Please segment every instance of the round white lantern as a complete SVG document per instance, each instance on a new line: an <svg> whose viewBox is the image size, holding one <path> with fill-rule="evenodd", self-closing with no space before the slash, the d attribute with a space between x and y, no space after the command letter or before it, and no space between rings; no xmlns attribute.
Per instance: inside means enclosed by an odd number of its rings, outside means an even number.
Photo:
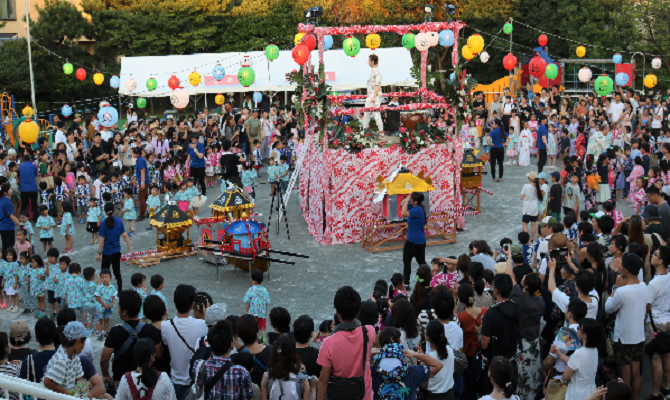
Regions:
<svg viewBox="0 0 670 400"><path fill-rule="evenodd" d="M651 61L651 65L653 69L657 69L661 68L662 64L662 62L660 58L656 57Z"/></svg>
<svg viewBox="0 0 670 400"><path fill-rule="evenodd" d="M427 32L427 34L429 37L429 43L430 47L433 47L438 45L439 43L439 33L437 32Z"/></svg>
<svg viewBox="0 0 670 400"><path fill-rule="evenodd" d="M136 81L134 79L130 78L125 82L125 85L128 91L131 92L136 89L137 85Z"/></svg>
<svg viewBox="0 0 670 400"><path fill-rule="evenodd" d="M180 90L176 90L170 94L170 100L173 106L178 109L184 109L188 105L189 101L189 95L187 91L182 89Z"/></svg>
<svg viewBox="0 0 670 400"><path fill-rule="evenodd" d="M419 51L423 52L428 50L430 46L431 40L430 36L426 33L420 33L416 35L415 40L415 46Z"/></svg>
<svg viewBox="0 0 670 400"><path fill-rule="evenodd" d="M488 62L490 58L489 54L485 51L483 51L480 55L480 59L482 63L486 63Z"/></svg>
<svg viewBox="0 0 670 400"><path fill-rule="evenodd" d="M592 76L592 72L589 68L585 67L579 71L578 76L579 80L584 83L585 83L591 80Z"/></svg>

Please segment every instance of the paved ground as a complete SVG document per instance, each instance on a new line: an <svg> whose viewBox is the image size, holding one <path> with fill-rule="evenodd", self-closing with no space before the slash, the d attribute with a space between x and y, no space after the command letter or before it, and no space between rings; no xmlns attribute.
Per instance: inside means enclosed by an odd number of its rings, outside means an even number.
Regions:
<svg viewBox="0 0 670 400"><path fill-rule="evenodd" d="M334 311L332 300L337 287L350 284L364 296L368 295L377 279L389 279L394 272L402 272L401 250L372 254L362 248L360 244L324 246L315 241L308 231L298 206L298 192L294 190L288 209L288 213L291 241L287 240L283 222L280 234L270 233L270 239L274 248L309 255L309 259L294 258L296 265L272 265L269 279L264 283L270 294L273 305L287 308L294 319L303 314L308 314L318 323L324 319L332 318ZM481 215L466 217L466 230L458 235L458 243L451 245L429 246L426 252L426 260L439 256L459 255L467 251L468 244L475 239L486 239L492 248L496 248L501 238L508 237L515 241L521 227L521 202L519 194L527 179L525 175L537 167L505 166L505 174L502 183L492 183L490 176L484 176L484 187L492 191L494 195L482 194ZM220 281L216 282L216 272L213 266L195 257L172 260L144 269L121 263L125 289L130 287L130 275L139 271L147 275L147 287L150 275L161 274L165 279L165 294L169 302L176 286L181 283L190 283L199 291L208 292L216 302L226 302L230 314L244 313L243 295L251 284L248 273L233 271L232 267L223 267L220 271ZM94 261L98 246L89 245L90 237L83 225L76 224L75 251L69 256L84 267L93 266L99 270L100 264ZM131 240L134 252L155 248L156 231L147 231L148 220L136 224L136 234ZM270 207L269 185L261 184L257 191L257 211L267 215ZM0 320L0 330L8 332L12 320L21 318L20 314L10 314L3 310ZM643 398L649 395L651 382L649 365L646 361ZM218 186L208 191L209 202L213 201L221 191ZM57 233L54 244L59 249L64 248L64 238ZM632 209L621 203L620 211L627 215L631 215ZM97 359L102 345L93 341ZM122 242L122 252L127 252L126 244ZM115 314L113 323L120 322ZM192 227L191 234L195 236L196 229ZM559 171L546 168L546 172ZM31 325L36 320L29 317Z"/></svg>

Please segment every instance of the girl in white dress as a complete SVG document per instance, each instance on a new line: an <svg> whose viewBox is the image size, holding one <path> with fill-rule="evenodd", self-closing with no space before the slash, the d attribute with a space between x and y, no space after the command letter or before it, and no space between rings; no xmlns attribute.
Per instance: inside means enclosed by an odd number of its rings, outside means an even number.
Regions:
<svg viewBox="0 0 670 400"><path fill-rule="evenodd" d="M489 395L481 397L480 400L519 400L518 396L514 395L517 386L513 382L514 372L512 363L507 359L501 356L497 356L492 359L489 369L489 377L493 387L493 392Z"/></svg>
<svg viewBox="0 0 670 400"><path fill-rule="evenodd" d="M581 321L577 334L583 345L570 356L564 355L559 351L556 353L560 359L566 362L567 366L562 376L561 381L568 385L565 397L565 400L579 400L586 399L596 388L595 380L598 367L598 352L597 348L601 341L602 337L602 326L595 320L590 318L586 318Z"/></svg>
<svg viewBox="0 0 670 400"><path fill-rule="evenodd" d="M530 166L530 153L532 146L533 142L533 138L532 133L529 129L529 125L528 121L523 121L523 129L520 133L518 139L518 162L520 166Z"/></svg>

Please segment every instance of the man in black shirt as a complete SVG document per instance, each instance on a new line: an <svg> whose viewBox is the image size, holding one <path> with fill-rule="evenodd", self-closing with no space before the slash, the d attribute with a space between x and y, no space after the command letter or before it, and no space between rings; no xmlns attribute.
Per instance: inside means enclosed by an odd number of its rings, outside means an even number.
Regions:
<svg viewBox="0 0 670 400"><path fill-rule="evenodd" d="M493 294L497 302L482 318L481 335L481 348L487 351L489 359L496 356L501 356L510 360L517 352L517 348L520 341L520 323L522 311L522 306L509 300L513 287L513 283L511 277L506 274L499 274L495 276Z"/></svg>
<svg viewBox="0 0 670 400"><path fill-rule="evenodd" d="M548 105L551 110L556 110L551 112L554 113L558 113L560 109L560 104L561 98L559 92L559 87L558 85L554 85L551 92L550 96L549 105Z"/></svg>
<svg viewBox="0 0 670 400"><path fill-rule="evenodd" d="M93 144L90 149L90 153L92 164L93 178L97 177L100 172L107 170L107 162L109 159L109 155L99 132L95 132L93 139Z"/></svg>
<svg viewBox="0 0 670 400"><path fill-rule="evenodd" d="M562 186L560 184L560 173L556 171L551 173L551 178L552 186L550 187L548 207L552 217L554 217L557 221L561 221L562 190Z"/></svg>
<svg viewBox="0 0 670 400"><path fill-rule="evenodd" d="M240 186L241 182L237 167L241 162L243 158L237 155L230 152L231 142L225 139L222 144L222 149L224 153L220 156L221 174L222 178Z"/></svg>
<svg viewBox="0 0 670 400"><path fill-rule="evenodd" d="M483 92L480 91L475 94L475 99L473 102L473 108L474 112L480 115L480 119L484 120L482 121L487 121L487 110L486 103L483 97Z"/></svg>

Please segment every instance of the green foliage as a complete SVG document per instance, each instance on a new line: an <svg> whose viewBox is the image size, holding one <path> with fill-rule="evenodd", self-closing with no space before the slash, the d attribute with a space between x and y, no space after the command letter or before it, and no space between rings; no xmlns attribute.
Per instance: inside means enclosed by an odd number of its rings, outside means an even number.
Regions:
<svg viewBox="0 0 670 400"><path fill-rule="evenodd" d="M0 47L0 92L6 92L14 95L18 98L27 99L30 95L30 85L28 63L27 42L24 40L5 41ZM36 82L43 81L44 74L42 70L36 71ZM43 58L45 53L42 51L39 58L36 54L40 52L33 48L33 62L37 59Z"/></svg>
<svg viewBox="0 0 670 400"><path fill-rule="evenodd" d="M663 63L663 69L653 72L667 79L670 69L670 26L667 21L670 21L670 0L649 0L644 2L625 2L625 10L631 18L639 22L641 34L641 45L645 47L642 50L659 55ZM652 57L647 55L647 65L649 65Z"/></svg>

